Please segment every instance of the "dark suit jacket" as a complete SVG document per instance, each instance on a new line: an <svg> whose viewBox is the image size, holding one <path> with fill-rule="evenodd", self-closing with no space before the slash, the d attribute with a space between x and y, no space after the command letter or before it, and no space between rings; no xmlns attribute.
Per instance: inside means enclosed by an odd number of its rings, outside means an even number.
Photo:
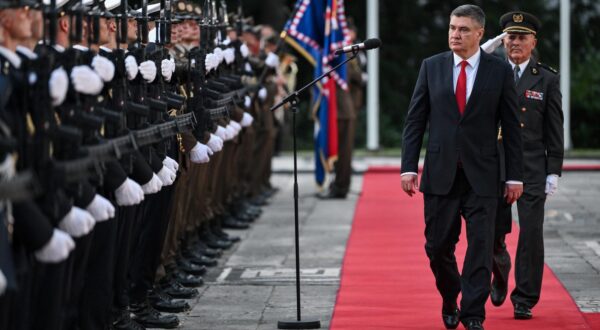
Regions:
<svg viewBox="0 0 600 330"><path fill-rule="evenodd" d="M468 181L477 195L487 197L496 197L500 196L499 162L497 148L497 129L499 122L506 137L503 145L506 156L506 171L508 180L523 181L523 162L521 133L517 112L517 100L511 68L507 63L482 51L479 65L473 88L463 115L459 113L453 86L453 54L449 51L429 58L423 61L405 122L403 137L402 172L417 172L419 156L424 134L429 123L429 137L420 190L425 193L439 195L448 195L453 183L460 158Z"/></svg>

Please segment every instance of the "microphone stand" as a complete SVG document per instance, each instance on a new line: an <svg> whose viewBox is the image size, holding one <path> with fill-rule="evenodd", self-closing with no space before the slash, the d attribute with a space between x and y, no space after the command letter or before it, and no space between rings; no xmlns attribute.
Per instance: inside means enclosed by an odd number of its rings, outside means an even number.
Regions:
<svg viewBox="0 0 600 330"><path fill-rule="evenodd" d="M297 320L278 321L278 329L320 329L321 325L319 320L302 321L301 316L300 285L300 264L299 241L299 221L298 202L299 196L297 174L297 145L296 141L297 137L296 128L296 114L298 111L299 96L303 92L314 85L332 72L356 57L358 53L359 49L352 49L352 55L342 62L313 80L309 83L298 90L291 93L270 109L272 112L287 103L291 105L290 110L292 114L293 154L293 163L294 167L293 174L294 178L293 191L294 204L295 244L296 298Z"/></svg>

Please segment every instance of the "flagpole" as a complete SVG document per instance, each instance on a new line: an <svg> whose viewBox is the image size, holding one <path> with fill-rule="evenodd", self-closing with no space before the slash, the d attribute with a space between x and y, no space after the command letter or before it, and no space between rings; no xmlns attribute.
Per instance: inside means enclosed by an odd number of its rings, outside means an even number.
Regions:
<svg viewBox="0 0 600 330"><path fill-rule="evenodd" d="M352 52L352 56L348 56L345 60L329 70L298 90L290 94L277 104L270 108L272 112L287 103L291 105L290 110L292 114L293 155L293 173L294 181L293 185L294 213L295 256L296 276L296 299L297 319L290 321L278 321L278 329L318 329L322 326L318 320L303 321L301 317L301 302L300 295L301 291L300 272L300 259L299 236L299 208L298 204L299 194L297 175L297 149L296 116L298 109L299 97L302 92L313 86L319 81L343 65L357 57L358 51L357 49Z"/></svg>

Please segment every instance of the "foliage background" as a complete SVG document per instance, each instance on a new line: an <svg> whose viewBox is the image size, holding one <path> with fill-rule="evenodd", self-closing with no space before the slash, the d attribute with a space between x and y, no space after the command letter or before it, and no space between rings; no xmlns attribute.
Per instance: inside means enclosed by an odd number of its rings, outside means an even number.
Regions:
<svg viewBox="0 0 600 330"><path fill-rule="evenodd" d="M448 49L447 42L447 29L450 12L459 5L469 3L479 5L485 11L487 20L484 41L500 33L499 18L503 13L514 10L524 10L537 16L544 24L538 34L538 46L539 60L559 70L559 18L559 0L474 0L469 2L446 0L379 0L380 38L383 43L380 54L380 145L385 148L396 148L400 146L403 123L421 62L425 58ZM600 42L600 0L571 0L571 129L574 148L600 148ZM243 0L244 10L255 17L257 23L270 24L281 30L295 1L291 0ZM366 33L366 0L345 0L347 16L352 17L359 30L359 37L364 40ZM305 104L309 101L307 96L299 119L300 147L307 149L312 149L312 123ZM359 119L356 140L356 147L364 147L366 139L366 126L365 111L361 111ZM298 85L308 82L312 76L312 68L302 59L299 63L301 73L298 78Z"/></svg>

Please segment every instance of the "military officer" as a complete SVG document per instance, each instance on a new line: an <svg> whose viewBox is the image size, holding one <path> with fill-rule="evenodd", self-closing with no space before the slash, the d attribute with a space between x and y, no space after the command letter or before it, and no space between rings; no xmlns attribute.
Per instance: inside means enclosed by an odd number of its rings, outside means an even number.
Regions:
<svg viewBox="0 0 600 330"><path fill-rule="evenodd" d="M563 116L558 72L550 67L537 61L532 55L537 43L537 33L541 25L539 20L533 15L522 11L508 12L500 18L500 26L506 34L503 40L508 61L513 69L519 104L518 108L523 141L524 175L524 194L517 202L520 229L515 264L515 275L516 287L511 294L515 319L530 319L532 315L531 310L539 300L541 288L544 262L543 225L545 199L556 192L563 161ZM505 236L511 230L511 205L501 200L497 211L493 275L491 297L493 304L500 307L507 295L507 285L510 266L510 257L506 251Z"/></svg>

